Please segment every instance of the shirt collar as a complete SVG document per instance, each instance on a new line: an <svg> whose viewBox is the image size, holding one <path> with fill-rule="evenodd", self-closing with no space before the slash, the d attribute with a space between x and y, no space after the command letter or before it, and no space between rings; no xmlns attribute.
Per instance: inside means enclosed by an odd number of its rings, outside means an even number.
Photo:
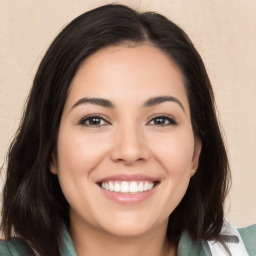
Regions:
<svg viewBox="0 0 256 256"><path fill-rule="evenodd" d="M62 239L61 252L61 256L77 256L72 240L66 226L65 225L63 226Z"/></svg>

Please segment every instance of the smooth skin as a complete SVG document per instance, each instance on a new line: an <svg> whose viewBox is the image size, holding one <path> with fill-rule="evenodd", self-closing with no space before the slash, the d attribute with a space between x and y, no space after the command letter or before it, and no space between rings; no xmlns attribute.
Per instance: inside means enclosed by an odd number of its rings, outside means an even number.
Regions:
<svg viewBox="0 0 256 256"><path fill-rule="evenodd" d="M168 243L165 237L169 216L182 199L187 189L190 179L196 171L201 148L200 141L194 138L191 122L189 105L185 90L182 74L166 54L152 45L145 44L139 45L128 45L112 46L100 50L86 59L80 67L71 83L61 120L58 138L56 160L52 162L51 171L58 176L61 187L70 207L70 233L78 256L86 255L103 256L114 255L118 256L151 255L157 256L176 255L176 245ZM133 204L121 204L106 197L102 189L97 182L103 178L118 174L125 175L148 175L159 182L151 196L142 202Z"/></svg>

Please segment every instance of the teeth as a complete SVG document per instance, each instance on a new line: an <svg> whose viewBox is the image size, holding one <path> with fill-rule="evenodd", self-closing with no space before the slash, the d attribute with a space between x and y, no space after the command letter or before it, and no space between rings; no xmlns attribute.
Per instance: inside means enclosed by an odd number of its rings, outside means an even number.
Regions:
<svg viewBox="0 0 256 256"><path fill-rule="evenodd" d="M138 187L138 191L141 192L145 191L144 190L144 186L142 182L140 182Z"/></svg>
<svg viewBox="0 0 256 256"><path fill-rule="evenodd" d="M149 185L147 181L144 185L144 191L147 191L148 189L148 185Z"/></svg>
<svg viewBox="0 0 256 256"><path fill-rule="evenodd" d="M148 187L148 190L151 190L153 187L154 186L153 183L150 183Z"/></svg>
<svg viewBox="0 0 256 256"><path fill-rule="evenodd" d="M121 188L119 184L117 183L115 183L114 188L115 193L116 192L120 192ZM106 188L105 187L105 189L106 189Z"/></svg>
<svg viewBox="0 0 256 256"><path fill-rule="evenodd" d="M114 186L110 181L109 183L109 190L112 191L114 190Z"/></svg>
<svg viewBox="0 0 256 256"><path fill-rule="evenodd" d="M138 186L136 182L131 182L130 185L129 190L130 188L129 192L133 193L137 193L138 191Z"/></svg>
<svg viewBox="0 0 256 256"><path fill-rule="evenodd" d="M154 187L154 183L149 181L144 181L138 182L134 181L130 182L125 181L119 182L121 181L109 181L107 182L102 182L101 186L102 188L112 192L127 193L136 193L145 192L150 190Z"/></svg>
<svg viewBox="0 0 256 256"><path fill-rule="evenodd" d="M122 193L126 193L129 192L129 187L128 183L123 181L121 184L121 191Z"/></svg>

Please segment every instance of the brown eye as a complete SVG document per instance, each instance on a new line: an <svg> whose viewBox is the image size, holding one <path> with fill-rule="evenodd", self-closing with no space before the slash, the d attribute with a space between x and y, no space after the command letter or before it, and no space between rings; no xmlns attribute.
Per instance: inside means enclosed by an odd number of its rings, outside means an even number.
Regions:
<svg viewBox="0 0 256 256"><path fill-rule="evenodd" d="M151 120L150 119L149 125L164 126L171 125L175 125L177 124L175 120L172 118L168 116L160 116L156 117Z"/></svg>
<svg viewBox="0 0 256 256"><path fill-rule="evenodd" d="M97 127L109 124L105 119L99 116L88 116L90 117L86 117L81 120L80 120L79 124L82 125L86 126Z"/></svg>

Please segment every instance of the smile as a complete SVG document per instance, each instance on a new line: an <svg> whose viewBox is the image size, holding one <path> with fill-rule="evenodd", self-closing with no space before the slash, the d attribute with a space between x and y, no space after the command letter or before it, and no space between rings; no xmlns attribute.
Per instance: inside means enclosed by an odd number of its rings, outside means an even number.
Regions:
<svg viewBox="0 0 256 256"><path fill-rule="evenodd" d="M116 175L105 177L100 180L96 181L96 183L106 197L112 201L119 204L138 204L148 200L156 193L157 189L161 182L157 178L145 175L137 174L130 175L120 174L121 175Z"/></svg>
<svg viewBox="0 0 256 256"><path fill-rule="evenodd" d="M151 181L106 181L101 183L101 187L106 190L109 191L119 193L126 193L124 194L131 193L140 193L152 190L155 185L155 183Z"/></svg>

